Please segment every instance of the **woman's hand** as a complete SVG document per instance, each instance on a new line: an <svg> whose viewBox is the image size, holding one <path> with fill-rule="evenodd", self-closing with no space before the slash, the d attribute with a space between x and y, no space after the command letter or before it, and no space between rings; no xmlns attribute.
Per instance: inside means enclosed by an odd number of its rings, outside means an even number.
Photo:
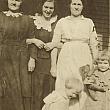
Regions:
<svg viewBox="0 0 110 110"><path fill-rule="evenodd" d="M45 45L46 44L42 41L38 39L34 39L33 43L40 49L42 49Z"/></svg>
<svg viewBox="0 0 110 110"><path fill-rule="evenodd" d="M46 44L44 47L46 50L46 51L50 51L51 50L55 47L53 43L51 42L47 43Z"/></svg>
<svg viewBox="0 0 110 110"><path fill-rule="evenodd" d="M51 66L50 72L53 77L56 77L57 73L56 74L57 71L56 66Z"/></svg>
<svg viewBox="0 0 110 110"><path fill-rule="evenodd" d="M26 42L28 44L32 44L32 43L36 45L39 49L43 48L45 45L46 44L42 41L38 39L34 38L30 39L27 39Z"/></svg>
<svg viewBox="0 0 110 110"><path fill-rule="evenodd" d="M26 43L28 44L32 44L33 42L32 43L33 39L26 39Z"/></svg>
<svg viewBox="0 0 110 110"><path fill-rule="evenodd" d="M28 63L28 71L32 72L33 70L34 72L35 66L35 58L34 60L31 56L30 59Z"/></svg>

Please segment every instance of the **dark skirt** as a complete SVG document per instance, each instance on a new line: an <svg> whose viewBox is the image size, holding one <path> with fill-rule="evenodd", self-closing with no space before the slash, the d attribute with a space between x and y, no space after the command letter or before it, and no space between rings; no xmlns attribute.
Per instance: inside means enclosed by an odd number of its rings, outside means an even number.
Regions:
<svg viewBox="0 0 110 110"><path fill-rule="evenodd" d="M55 82L55 78L52 77L50 73L50 68L51 62L50 58L38 58L37 62L36 63L36 68L33 74L33 110L41 110L41 107L42 109L44 102L43 104L43 99L50 93L54 90Z"/></svg>
<svg viewBox="0 0 110 110"><path fill-rule="evenodd" d="M27 63L28 65L28 57L29 59L28 53L28 49L24 46L25 47L18 46L4 45L2 49L1 57L2 61L1 68L1 73L2 77L1 78L1 82L5 82L2 84L4 88L3 87L2 97L1 95L2 102L1 107L2 105L2 110L24 110L23 107L23 97L32 97L31 78L31 74L28 74Z"/></svg>

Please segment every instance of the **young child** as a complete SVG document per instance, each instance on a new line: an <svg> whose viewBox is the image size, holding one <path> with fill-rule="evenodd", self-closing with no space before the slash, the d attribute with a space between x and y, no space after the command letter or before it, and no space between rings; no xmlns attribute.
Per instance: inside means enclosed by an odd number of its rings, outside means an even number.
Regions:
<svg viewBox="0 0 110 110"><path fill-rule="evenodd" d="M97 60L96 59L97 69L90 75L92 76L88 76L85 80L84 82L87 87L87 88L89 92L90 97L88 97L85 107L85 109L83 110L110 110L110 59L108 54L104 52L100 52L102 53L99 53L99 56Z"/></svg>
<svg viewBox="0 0 110 110"><path fill-rule="evenodd" d="M79 100L78 102L79 98L79 94L81 93L83 87L81 82L80 81L80 80L74 78L70 78L66 80L65 83L65 90L61 89L63 90L56 90L54 91L45 98L44 97L44 102L45 104L43 108L41 109L44 110L70 110L71 106L75 108L75 110L79 110Z"/></svg>

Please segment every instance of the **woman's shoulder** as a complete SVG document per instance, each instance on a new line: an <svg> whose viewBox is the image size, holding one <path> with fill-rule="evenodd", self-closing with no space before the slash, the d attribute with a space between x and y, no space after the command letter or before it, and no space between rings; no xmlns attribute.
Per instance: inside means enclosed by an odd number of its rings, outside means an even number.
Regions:
<svg viewBox="0 0 110 110"><path fill-rule="evenodd" d="M87 21L85 22L90 24L93 25L94 25L94 23L92 19L87 17L83 17L83 20Z"/></svg>
<svg viewBox="0 0 110 110"><path fill-rule="evenodd" d="M24 14L21 15L23 16L19 18L24 22L25 23L31 24L29 23L33 24L34 22L32 18L28 15Z"/></svg>
<svg viewBox="0 0 110 110"><path fill-rule="evenodd" d="M67 24L68 24L68 23L70 16L66 16L68 17L63 17L58 20L57 25L60 26Z"/></svg>
<svg viewBox="0 0 110 110"><path fill-rule="evenodd" d="M83 15L81 15L81 17L83 20L92 21L92 19L88 17L86 17Z"/></svg>
<svg viewBox="0 0 110 110"><path fill-rule="evenodd" d="M58 20L58 22L62 22L62 23L66 21L71 17L69 16L65 17L63 17Z"/></svg>

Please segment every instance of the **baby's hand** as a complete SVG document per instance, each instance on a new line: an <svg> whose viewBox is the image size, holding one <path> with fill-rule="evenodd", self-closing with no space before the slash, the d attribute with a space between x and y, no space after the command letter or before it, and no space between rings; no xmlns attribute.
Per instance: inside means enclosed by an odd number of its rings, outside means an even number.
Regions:
<svg viewBox="0 0 110 110"><path fill-rule="evenodd" d="M77 98L77 95L75 94L73 94L67 98L72 99Z"/></svg>
<svg viewBox="0 0 110 110"><path fill-rule="evenodd" d="M84 84L93 84L94 82L94 80L87 78L84 80Z"/></svg>
<svg viewBox="0 0 110 110"><path fill-rule="evenodd" d="M77 98L77 94L74 93L72 96L72 98Z"/></svg>

